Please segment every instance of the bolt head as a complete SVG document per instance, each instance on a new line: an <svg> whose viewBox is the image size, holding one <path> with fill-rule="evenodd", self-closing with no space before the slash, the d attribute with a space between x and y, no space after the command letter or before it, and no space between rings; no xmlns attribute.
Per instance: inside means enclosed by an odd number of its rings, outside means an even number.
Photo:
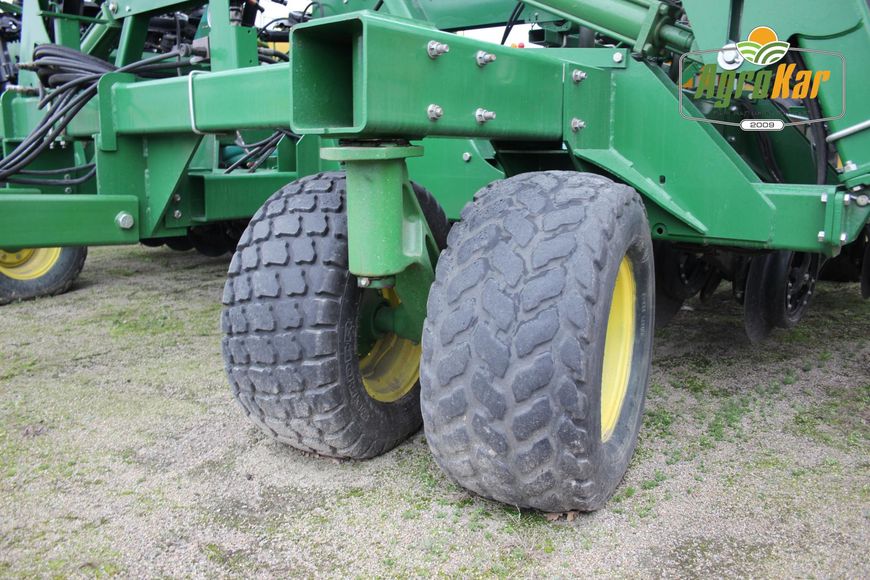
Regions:
<svg viewBox="0 0 870 580"><path fill-rule="evenodd" d="M435 121L439 119L443 116L443 108L436 104L430 104L427 110L427 116L431 121Z"/></svg>
<svg viewBox="0 0 870 580"><path fill-rule="evenodd" d="M467 163L471 161L473 156L470 152L464 152L462 156L463 161Z"/></svg>
<svg viewBox="0 0 870 580"><path fill-rule="evenodd" d="M117 226L121 229L127 230L132 229L135 223L133 216L127 212L119 212L116 216L115 221Z"/></svg>
<svg viewBox="0 0 870 580"><path fill-rule="evenodd" d="M180 194L179 193L175 193L172 197L172 201L176 203L177 203L181 202L182 198Z"/></svg>
<svg viewBox="0 0 870 580"><path fill-rule="evenodd" d="M579 83L587 78L587 72L577 69L572 72L572 78L575 83Z"/></svg>
<svg viewBox="0 0 870 580"><path fill-rule="evenodd" d="M175 210L172 215L173 215L174 219L180 219L182 216L183 215L181 211L179 210Z"/></svg>
<svg viewBox="0 0 870 580"><path fill-rule="evenodd" d="M433 59L437 58L442 55L449 52L450 48L447 44L438 42L433 40L428 43L427 48L428 55Z"/></svg>
<svg viewBox="0 0 870 580"><path fill-rule="evenodd" d="M573 118L571 122L571 128L573 132L577 132L586 127L586 123L582 120L578 118Z"/></svg>
<svg viewBox="0 0 870 580"><path fill-rule="evenodd" d="M118 6L116 2L111 2L109 5L109 9L112 14L116 13L118 9Z"/></svg>
<svg viewBox="0 0 870 580"><path fill-rule="evenodd" d="M618 52L614 53L612 58L613 62L617 63L617 64L622 62L624 57L622 53L621 52Z"/></svg>
<svg viewBox="0 0 870 580"><path fill-rule="evenodd" d="M496 119L496 113L482 108L478 108L475 112L475 117L478 123L482 124L488 121Z"/></svg>
<svg viewBox="0 0 870 580"><path fill-rule="evenodd" d="M359 278L358 279L358 286L362 288L366 288L370 286L371 282L371 279L367 277L361 277Z"/></svg>

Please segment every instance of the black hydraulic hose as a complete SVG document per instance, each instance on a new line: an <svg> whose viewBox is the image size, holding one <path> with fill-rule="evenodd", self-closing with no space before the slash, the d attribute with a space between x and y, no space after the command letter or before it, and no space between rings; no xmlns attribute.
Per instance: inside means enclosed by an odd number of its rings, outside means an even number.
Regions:
<svg viewBox="0 0 870 580"><path fill-rule="evenodd" d="M96 172L96 167L92 167L86 174L77 178L73 178L60 180L45 179L15 178L11 177L0 180L0 182L4 182L16 184L31 185L54 186L62 186L79 185L86 182L95 176Z"/></svg>
<svg viewBox="0 0 870 580"><path fill-rule="evenodd" d="M53 175L58 174L73 173L81 170L94 168L95 164L91 163L85 165L62 168L42 170L21 170L19 173L23 175Z"/></svg>
<svg viewBox="0 0 870 580"><path fill-rule="evenodd" d="M806 108L809 120L814 122L809 123L808 130L811 136L814 152L816 171L816 183L822 185L827 183L828 163L827 134L823 123L818 120L823 119L818 100L808 97L802 100ZM799 70L806 70L805 62L799 52L789 51L786 55L786 59L789 64L795 64Z"/></svg>

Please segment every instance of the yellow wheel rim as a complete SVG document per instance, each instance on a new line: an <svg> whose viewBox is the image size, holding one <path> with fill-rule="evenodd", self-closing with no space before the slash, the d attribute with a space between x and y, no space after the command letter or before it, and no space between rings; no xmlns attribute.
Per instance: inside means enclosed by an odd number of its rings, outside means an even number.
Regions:
<svg viewBox="0 0 870 580"><path fill-rule="evenodd" d="M380 337L373 346L370 352L361 357L359 365L364 387L369 396L380 402L387 403L395 402L410 392L419 381L419 369L422 346L391 333ZM396 306L401 302L393 289L384 289L381 293L390 306Z"/></svg>
<svg viewBox="0 0 870 580"><path fill-rule="evenodd" d="M620 264L615 283L606 333L601 386L601 441L607 441L612 435L617 423L623 405L629 382L635 335L636 301L636 285L630 261L626 256Z"/></svg>
<svg viewBox="0 0 870 580"><path fill-rule="evenodd" d="M23 249L15 251L11 251L0 249L0 273L10 278L23 281L34 280L44 276L56 264L60 257L62 250L59 246L55 248Z"/></svg>

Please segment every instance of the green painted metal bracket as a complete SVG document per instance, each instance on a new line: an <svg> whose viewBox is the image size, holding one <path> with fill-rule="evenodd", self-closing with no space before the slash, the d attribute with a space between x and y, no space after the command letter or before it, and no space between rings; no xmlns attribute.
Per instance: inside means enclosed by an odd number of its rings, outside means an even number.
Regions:
<svg viewBox="0 0 870 580"><path fill-rule="evenodd" d="M356 13L345 16L321 19L294 27L292 31L291 87L293 91L292 126L296 132L351 137L361 135L390 138L399 135L417 138L435 135L495 139L559 140L562 136L562 92L548 89L559 87L563 80L564 63L539 51L515 49L438 31L428 26L402 19L371 13ZM481 51L495 58L482 65L478 60ZM318 87L317 91L305 90L312 86Z"/></svg>
<svg viewBox="0 0 870 580"><path fill-rule="evenodd" d="M134 217L138 214L138 200L135 196L115 195L69 195L0 193L0 247L10 248L21 247L39 247L65 245L118 244L136 244L139 239ZM121 213L133 217L134 224L118 219Z"/></svg>
<svg viewBox="0 0 870 580"><path fill-rule="evenodd" d="M351 146L321 149L323 159L344 162L347 176L347 202L349 271L357 276L360 287L393 287L402 301L396 308L381 309L375 321L380 329L393 332L419 343L426 312L426 302L429 288L434 280L434 264L437 257L437 248L408 177L406 159L423 155L423 148L418 146Z"/></svg>

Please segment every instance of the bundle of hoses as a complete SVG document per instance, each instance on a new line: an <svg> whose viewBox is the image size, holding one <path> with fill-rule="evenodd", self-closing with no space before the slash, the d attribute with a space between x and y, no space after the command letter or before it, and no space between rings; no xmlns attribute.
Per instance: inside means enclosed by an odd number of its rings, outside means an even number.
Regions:
<svg viewBox="0 0 870 580"><path fill-rule="evenodd" d="M117 67L100 59L60 45L46 44L37 46L33 53L33 62L20 65L22 69L35 70L41 82L39 109L48 109L47 113L26 138L8 155L0 161L0 182L34 185L75 185L83 183L95 175L96 167L92 164L49 170L30 170L24 169L53 144L80 110L96 95L98 81L104 74L112 72L141 74L189 66L191 61L181 59L191 54L191 46L180 45L171 51L150 57L121 67ZM66 174L63 179L12 177L18 175L48 176ZM77 177L69 176L82 171L87 172Z"/></svg>
<svg viewBox="0 0 870 580"><path fill-rule="evenodd" d="M240 158L234 162L226 169L225 173L230 173L242 166L246 167L249 173L253 173L258 168L271 156L284 136L296 138L297 136L288 130L282 129L278 129L272 134L266 138L253 143L246 143L242 141L240 135L236 142L237 145L245 149L246 153Z"/></svg>

